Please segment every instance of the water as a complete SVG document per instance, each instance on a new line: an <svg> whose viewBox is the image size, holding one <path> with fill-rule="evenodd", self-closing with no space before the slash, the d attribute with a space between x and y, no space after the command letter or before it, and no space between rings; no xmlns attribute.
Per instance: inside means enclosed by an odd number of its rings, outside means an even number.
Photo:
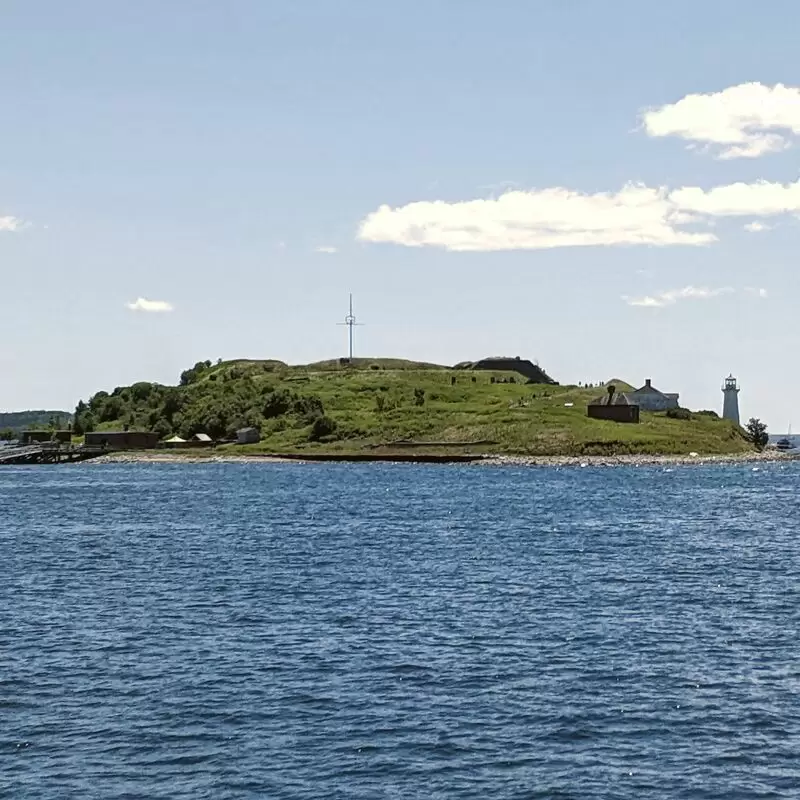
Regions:
<svg viewBox="0 0 800 800"><path fill-rule="evenodd" d="M800 678L798 612L800 465L593 469L534 469L357 465L85 465L69 467L0 469L0 792L2 798L721 798L797 798L800 794Z"/></svg>

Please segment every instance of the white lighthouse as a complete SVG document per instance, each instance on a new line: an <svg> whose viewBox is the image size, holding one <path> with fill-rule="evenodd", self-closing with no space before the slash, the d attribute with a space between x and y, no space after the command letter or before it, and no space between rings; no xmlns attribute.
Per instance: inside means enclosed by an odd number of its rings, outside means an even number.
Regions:
<svg viewBox="0 0 800 800"><path fill-rule="evenodd" d="M740 390L738 386L736 378L730 375L725 380L722 389L724 398L723 411L723 418L734 421L737 425L740 424L738 401L738 394Z"/></svg>

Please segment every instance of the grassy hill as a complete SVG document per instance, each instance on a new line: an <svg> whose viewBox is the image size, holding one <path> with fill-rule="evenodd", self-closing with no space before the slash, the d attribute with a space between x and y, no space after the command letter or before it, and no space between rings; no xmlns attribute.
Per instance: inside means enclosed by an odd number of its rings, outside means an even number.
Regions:
<svg viewBox="0 0 800 800"><path fill-rule="evenodd" d="M28 410L16 412L0 412L0 430L9 430L17 433L23 430L38 428L47 428L53 425L68 425L71 420L71 413L64 411Z"/></svg>
<svg viewBox="0 0 800 800"><path fill-rule="evenodd" d="M262 443L236 449L260 452L387 452L391 451L508 453L536 455L645 454L718 454L744 452L751 448L737 427L708 413L693 414L690 419L672 419L663 414L643 413L639 426L587 418L586 402L604 392L603 388L531 384L512 372L469 371L394 359L364 359L347 366L334 361L292 367L277 361L239 361L199 364L181 375L181 385L172 388L144 382L98 394L75 409L78 428L108 430L127 428L157 430L164 438L176 433L185 438L202 431L220 439L247 425L261 429ZM623 381L614 382L621 391L629 388Z"/></svg>

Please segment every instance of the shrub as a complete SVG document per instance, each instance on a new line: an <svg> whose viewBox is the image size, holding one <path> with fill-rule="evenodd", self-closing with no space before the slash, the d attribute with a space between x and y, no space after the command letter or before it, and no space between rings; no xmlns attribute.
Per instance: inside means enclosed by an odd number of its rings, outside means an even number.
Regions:
<svg viewBox="0 0 800 800"><path fill-rule="evenodd" d="M315 419L312 425L309 437L310 441L318 441L325 437L331 437L336 431L337 426L335 421L323 414Z"/></svg>
<svg viewBox="0 0 800 800"><path fill-rule="evenodd" d="M289 412L293 408L297 401L296 396L286 389L278 389L271 392L266 396L262 412L265 419L270 419L281 416Z"/></svg>
<svg viewBox="0 0 800 800"><path fill-rule="evenodd" d="M314 421L318 418L324 416L324 407L321 399L315 395L308 395L296 399L294 403L294 411L308 422Z"/></svg>
<svg viewBox="0 0 800 800"><path fill-rule="evenodd" d="M666 416L673 419L685 420L689 420L693 417L691 413L688 409L682 408L671 408L666 411Z"/></svg>
<svg viewBox="0 0 800 800"><path fill-rule="evenodd" d="M200 376L204 372L211 367L211 361L206 361L204 362L198 362L191 368L181 373L180 380L180 385L185 386L194 383Z"/></svg>
<svg viewBox="0 0 800 800"><path fill-rule="evenodd" d="M421 388L414 388L414 401L416 406L423 406L425 402L425 390Z"/></svg>

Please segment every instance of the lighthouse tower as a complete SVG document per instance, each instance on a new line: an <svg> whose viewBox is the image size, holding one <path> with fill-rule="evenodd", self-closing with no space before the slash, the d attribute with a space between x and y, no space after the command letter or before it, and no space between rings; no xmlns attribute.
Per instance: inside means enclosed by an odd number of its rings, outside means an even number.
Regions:
<svg viewBox="0 0 800 800"><path fill-rule="evenodd" d="M736 378L730 375L725 379L722 390L724 396L723 413L723 418L733 420L737 425L740 424L738 401L738 394L740 390L738 386Z"/></svg>

